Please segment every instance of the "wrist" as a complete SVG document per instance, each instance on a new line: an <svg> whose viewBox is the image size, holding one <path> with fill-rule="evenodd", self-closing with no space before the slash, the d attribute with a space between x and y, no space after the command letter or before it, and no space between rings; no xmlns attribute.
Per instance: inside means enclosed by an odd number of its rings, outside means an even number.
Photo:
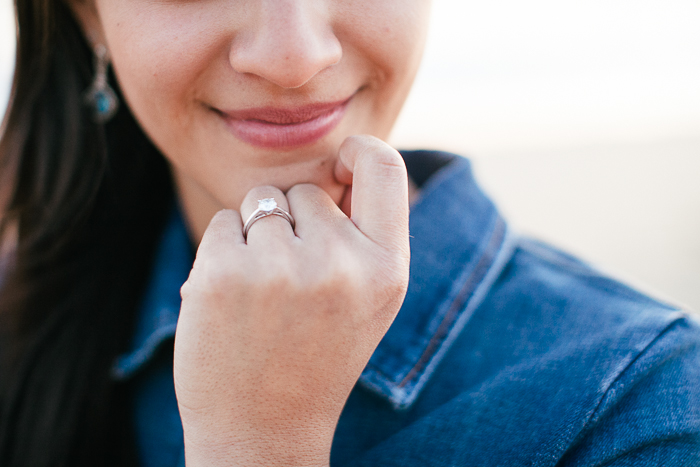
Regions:
<svg viewBox="0 0 700 467"><path fill-rule="evenodd" d="M278 467L328 467L330 460L330 452L332 441L332 434L328 436L316 430L290 431L281 428L264 433L248 433L244 436L230 437L226 436L222 439L199 439L195 436L189 436L185 433L184 441L186 465L190 467L250 467L255 466Z"/></svg>

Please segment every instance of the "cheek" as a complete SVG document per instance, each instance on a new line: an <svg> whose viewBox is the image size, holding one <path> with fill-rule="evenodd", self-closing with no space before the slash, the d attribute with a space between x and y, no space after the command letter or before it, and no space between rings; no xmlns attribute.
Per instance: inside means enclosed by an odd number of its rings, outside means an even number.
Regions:
<svg viewBox="0 0 700 467"><path fill-rule="evenodd" d="M340 13L344 17L342 34L349 36L348 42L361 48L363 54L376 64L385 79L401 81L417 69L422 53L426 35L429 16L430 2L426 0L355 0L347 3Z"/></svg>
<svg viewBox="0 0 700 467"><path fill-rule="evenodd" d="M426 36L429 17L430 2L426 0L358 0L344 3L342 14L344 19L342 28L338 30L338 35L345 35L347 43L352 50L346 51L361 57L371 63L373 78L370 84L373 127L367 132L383 138L387 137L410 89L420 64Z"/></svg>
<svg viewBox="0 0 700 467"><path fill-rule="evenodd" d="M197 83L205 75L222 50L216 43L222 39L221 34L216 34L216 24L184 7L134 6L137 2L130 0L105 0L100 10L107 41L112 57L112 62L123 94L136 117L156 141L158 134L168 128L171 133L174 122L178 127L187 127L193 115L191 107L196 101ZM142 2L147 5L153 2Z"/></svg>

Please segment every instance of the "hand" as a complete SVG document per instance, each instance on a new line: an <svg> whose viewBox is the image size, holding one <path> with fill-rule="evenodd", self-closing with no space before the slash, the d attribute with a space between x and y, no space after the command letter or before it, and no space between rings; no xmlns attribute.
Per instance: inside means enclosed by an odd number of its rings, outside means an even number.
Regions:
<svg viewBox="0 0 700 467"><path fill-rule="evenodd" d="M409 265L407 174L399 153L374 137L349 137L340 148L336 177L352 186L351 217L346 216L325 192L313 184L295 185L285 194L272 187L260 187L250 191L239 212L224 210L215 215L204 235L190 276L182 289L182 305L175 341L174 374L177 397L184 430L187 465L315 465L328 465L333 434L344 403L373 352L398 312L407 289ZM272 215L257 221L251 228L246 242L242 234L242 223L264 197L274 197L280 207L291 212L296 222L295 230L283 219Z"/></svg>

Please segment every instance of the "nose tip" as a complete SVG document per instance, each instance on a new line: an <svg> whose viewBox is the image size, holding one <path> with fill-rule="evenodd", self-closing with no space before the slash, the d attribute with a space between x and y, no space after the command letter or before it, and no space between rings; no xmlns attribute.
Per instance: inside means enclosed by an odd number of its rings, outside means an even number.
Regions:
<svg viewBox="0 0 700 467"><path fill-rule="evenodd" d="M259 27L234 42L231 48L229 60L234 70L240 73L252 73L284 88L296 88L302 86L323 70L339 62L342 56L342 46L326 22L307 17L301 12L297 11L285 16L280 13L274 18L270 18Z"/></svg>

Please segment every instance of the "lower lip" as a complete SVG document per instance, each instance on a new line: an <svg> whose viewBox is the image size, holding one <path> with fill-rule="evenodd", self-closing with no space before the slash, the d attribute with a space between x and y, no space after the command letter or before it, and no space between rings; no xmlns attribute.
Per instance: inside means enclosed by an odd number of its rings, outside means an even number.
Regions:
<svg viewBox="0 0 700 467"><path fill-rule="evenodd" d="M279 124L271 123L260 120L243 120L224 117L226 123L234 135L245 142L258 147L267 148L289 148L312 144L322 138L333 130L343 118L349 101L347 101L319 116L303 122L288 124Z"/></svg>

